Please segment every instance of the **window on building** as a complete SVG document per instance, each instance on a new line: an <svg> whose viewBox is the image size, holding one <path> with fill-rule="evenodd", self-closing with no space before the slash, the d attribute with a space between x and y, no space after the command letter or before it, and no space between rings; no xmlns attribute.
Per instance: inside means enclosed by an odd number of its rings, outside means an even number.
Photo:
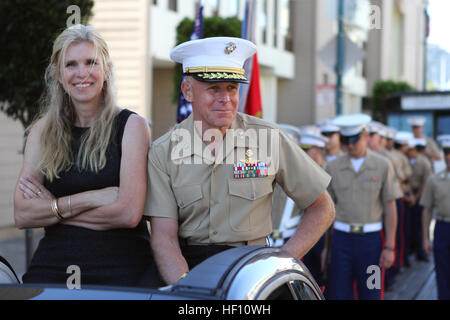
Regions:
<svg viewBox="0 0 450 320"><path fill-rule="evenodd" d="M279 0L280 4L279 3L280 17L280 23L279 27L280 31L280 36L284 42L284 50L293 52L293 43L292 28L291 21L292 23L291 14L291 5L292 1L288 0Z"/></svg>
<svg viewBox="0 0 450 320"><path fill-rule="evenodd" d="M176 13L178 5L178 0L169 0L168 3L168 9L171 11L175 11Z"/></svg>
<svg viewBox="0 0 450 320"><path fill-rule="evenodd" d="M214 16L218 16L219 10L219 0L208 0L208 3L211 10L212 15Z"/></svg>
<svg viewBox="0 0 450 320"><path fill-rule="evenodd" d="M268 16L268 0L263 0L262 5L262 9L260 18L262 31L262 42L265 44L267 44L267 38L268 30L267 31L268 24L268 20L267 22Z"/></svg>
<svg viewBox="0 0 450 320"><path fill-rule="evenodd" d="M273 38L274 36L273 42L273 46L276 47L278 46L278 6L279 2L278 0L274 0L273 6L274 4L273 13Z"/></svg>
<svg viewBox="0 0 450 320"><path fill-rule="evenodd" d="M229 3L229 7L227 8L228 14L228 16L235 17L235 16L239 16L239 0L227 0Z"/></svg>

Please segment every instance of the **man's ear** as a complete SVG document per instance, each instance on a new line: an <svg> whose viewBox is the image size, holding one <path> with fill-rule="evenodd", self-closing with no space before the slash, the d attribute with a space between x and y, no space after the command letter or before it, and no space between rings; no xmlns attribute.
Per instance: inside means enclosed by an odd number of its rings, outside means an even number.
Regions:
<svg viewBox="0 0 450 320"><path fill-rule="evenodd" d="M193 91L192 84L189 82L191 81L183 81L181 85L181 89L184 97L188 102L192 103L193 101Z"/></svg>

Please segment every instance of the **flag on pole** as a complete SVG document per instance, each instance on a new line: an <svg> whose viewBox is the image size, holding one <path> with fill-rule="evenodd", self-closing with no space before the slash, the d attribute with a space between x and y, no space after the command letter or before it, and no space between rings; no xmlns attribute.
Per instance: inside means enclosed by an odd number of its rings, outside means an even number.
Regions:
<svg viewBox="0 0 450 320"><path fill-rule="evenodd" d="M255 55L246 62L244 66L246 76L249 81L249 86L241 86L240 93L240 100L239 111L254 116L262 118L262 103L260 85L260 76L257 52ZM244 18L242 24L241 37L255 43L256 12L256 0L245 0L245 7Z"/></svg>
<svg viewBox="0 0 450 320"><path fill-rule="evenodd" d="M184 79L184 75L182 75L180 86L177 114L177 123L181 122L189 116L192 112L192 107L191 103L186 100L181 90L181 84ZM203 38L203 5L202 0L199 0L199 4L197 13L194 25L193 31L190 37L190 40L195 40Z"/></svg>

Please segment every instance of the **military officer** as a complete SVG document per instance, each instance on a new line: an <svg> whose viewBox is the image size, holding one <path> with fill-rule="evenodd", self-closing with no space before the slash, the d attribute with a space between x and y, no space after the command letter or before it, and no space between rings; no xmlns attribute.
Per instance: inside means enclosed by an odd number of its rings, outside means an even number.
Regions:
<svg viewBox="0 0 450 320"><path fill-rule="evenodd" d="M338 158L328 165L327 170L332 176L329 191L336 204L336 217L331 244L331 257L329 275L329 299L351 299L355 297L353 282L356 278L356 287L358 299L382 299L382 270L378 269L380 273L379 282L380 286L368 286L368 268L389 268L393 264L395 257L396 208L395 199L400 198L398 182L395 176L393 167L388 160L367 148L369 136L366 125L371 121L371 117L363 114L341 115L333 123L341 127L341 143L348 145L348 154ZM385 232L383 245L383 217Z"/></svg>
<svg viewBox="0 0 450 320"><path fill-rule="evenodd" d="M330 178L284 131L274 124L237 112L239 101L239 83L247 83L243 67L244 61L256 52L256 46L247 40L225 37L216 37L185 42L172 50L170 59L183 64L185 79L181 88L185 98L192 104L193 112L188 118L153 143L149 152L148 167L149 174L147 199L144 215L151 217L151 243L157 265L163 280L169 284L175 283L193 267L211 255L234 246L266 244L266 237L272 232L271 211L273 187L277 182L286 193L305 213L294 235L282 246L282 250L299 259L317 242L334 219L333 202L326 191Z"/></svg>
<svg viewBox="0 0 450 320"><path fill-rule="evenodd" d="M412 117L408 119L408 122L411 126L412 131L414 135L414 138L419 139L425 139L426 143L426 147L425 154L430 161L432 165L432 171L433 169L433 165L434 161L438 161L441 160L441 156L440 151L435 141L429 137L423 135L423 131L426 120L426 118L422 117Z"/></svg>
<svg viewBox="0 0 450 320"><path fill-rule="evenodd" d="M432 210L436 207L436 222L434 230L434 238L433 249L437 283L438 295L438 299L443 300L450 300L450 196L450 135L439 136L438 139L444 152L446 166L445 170L429 177L420 200L420 204L424 207L422 216L423 244L424 249L428 255L431 253L432 247L429 236L430 224L432 216Z"/></svg>
<svg viewBox="0 0 450 320"><path fill-rule="evenodd" d="M369 146L371 150L385 157L393 166L396 178L398 179L398 174L400 163L391 152L385 148L387 140L388 128L383 124L377 121L373 121L368 124L368 130L370 135L369 142ZM401 218L403 211L402 200L403 192L399 191L398 193L400 196L396 199L397 217L397 223L395 247L395 259L392 267L386 270L385 275L385 287L388 288L393 284L395 277L399 270L400 264L400 259L402 256L400 251L402 246L401 235L402 220ZM401 187L400 182L398 185Z"/></svg>
<svg viewBox="0 0 450 320"><path fill-rule="evenodd" d="M375 121L371 121L367 126L368 131L369 135L369 140L368 145L371 150L377 152L379 152L381 148L382 131L384 130L384 126L379 122Z"/></svg>
<svg viewBox="0 0 450 320"><path fill-rule="evenodd" d="M414 138L409 141L408 156L412 169L412 173L410 180L411 187L415 200L406 206L407 214L411 219L411 228L409 253L416 253L416 258L421 261L429 261L422 247L422 212L423 208L419 202L428 177L432 174L432 169L429 160L423 155L418 152L417 147L426 143L424 139L420 139Z"/></svg>
<svg viewBox="0 0 450 320"><path fill-rule="evenodd" d="M409 180L412 174L412 170L407 157L406 154L409 142L413 137L412 133L408 132L400 131L395 134L393 141L395 147L390 150L393 160L394 168L404 196L396 201L398 216L397 241L397 248L396 253L398 257L398 266L400 269L405 266L409 265L409 261L405 251L409 244L406 235L410 236L410 217L406 215L405 207L407 202L409 203L416 202L410 186Z"/></svg>
<svg viewBox="0 0 450 320"><path fill-rule="evenodd" d="M337 158L338 156L343 155L343 151L341 149L339 127L332 124L330 119L329 120L321 121L318 125L320 129L322 135L328 138L325 148L325 161L330 162Z"/></svg>

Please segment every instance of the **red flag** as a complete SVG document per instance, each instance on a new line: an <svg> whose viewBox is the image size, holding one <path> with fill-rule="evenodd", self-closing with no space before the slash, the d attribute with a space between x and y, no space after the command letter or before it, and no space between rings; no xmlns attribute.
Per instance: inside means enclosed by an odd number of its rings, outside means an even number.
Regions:
<svg viewBox="0 0 450 320"><path fill-rule="evenodd" d="M253 58L252 70L251 74L249 87L247 97L245 108L245 113L254 116L261 118L263 117L262 112L262 103L260 85L260 75L257 55L256 52Z"/></svg>

